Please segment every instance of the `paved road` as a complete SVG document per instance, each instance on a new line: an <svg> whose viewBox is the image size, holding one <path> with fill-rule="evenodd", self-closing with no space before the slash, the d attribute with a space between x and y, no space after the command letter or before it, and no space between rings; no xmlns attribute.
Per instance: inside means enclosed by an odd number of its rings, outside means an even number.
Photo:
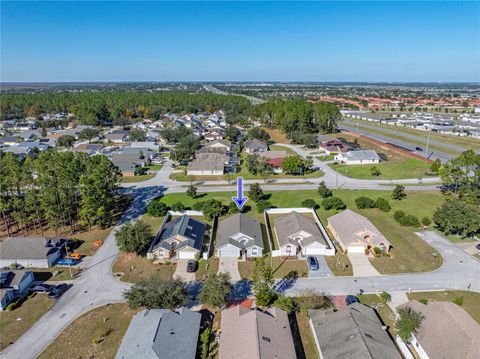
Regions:
<svg viewBox="0 0 480 359"><path fill-rule="evenodd" d="M423 143L422 147L425 148L427 139L424 137L410 134L402 131L398 131L394 129L396 127L389 128L381 127L366 123L364 121L359 123L359 125L365 127L363 128L368 128L388 134L400 136L406 139L410 139L414 141L419 143ZM460 152L467 150L465 147L458 145L451 144L436 140L430 138L430 144L432 144L442 148ZM350 120L344 119L342 122L350 126L354 126L356 129L356 122Z"/></svg>
<svg viewBox="0 0 480 359"><path fill-rule="evenodd" d="M467 290L470 283L472 291L480 292L480 262L469 255L452 243L434 232L423 232L418 235L430 244L442 255L444 262L441 268L435 271L425 273L388 275L365 277L301 278L285 291L287 295L298 295L310 288L329 295L358 293L362 289L367 292L396 291L408 292L409 290L416 291L443 290Z"/></svg>
<svg viewBox="0 0 480 359"><path fill-rule="evenodd" d="M339 129L357 133L362 135L384 143L390 143L404 148L409 149L414 153L421 156L426 156L426 153L423 151L416 151L415 149L417 146L406 141L401 140L384 135L375 133L372 133L362 129L357 130L356 126L352 125L351 126L343 123L339 123L338 126ZM454 156L443 152L435 151L431 151L429 148L429 158L433 160L440 159L443 163L453 158Z"/></svg>

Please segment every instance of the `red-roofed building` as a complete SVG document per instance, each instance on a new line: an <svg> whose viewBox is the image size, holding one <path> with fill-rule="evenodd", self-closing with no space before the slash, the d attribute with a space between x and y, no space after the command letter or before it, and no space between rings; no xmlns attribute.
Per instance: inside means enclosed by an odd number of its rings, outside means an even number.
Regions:
<svg viewBox="0 0 480 359"><path fill-rule="evenodd" d="M273 158L268 160L267 161L267 162L272 168L275 174L276 173L281 173L282 171L282 165L284 161L284 158Z"/></svg>

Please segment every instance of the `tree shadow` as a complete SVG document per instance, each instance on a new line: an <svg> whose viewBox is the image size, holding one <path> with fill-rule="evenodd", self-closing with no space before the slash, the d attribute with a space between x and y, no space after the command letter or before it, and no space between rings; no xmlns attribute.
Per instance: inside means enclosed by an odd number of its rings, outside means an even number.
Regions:
<svg viewBox="0 0 480 359"><path fill-rule="evenodd" d="M291 330L295 349L297 359L304 359L306 358L302 340L301 337L299 327L295 313L292 313L288 315Z"/></svg>
<svg viewBox="0 0 480 359"><path fill-rule="evenodd" d="M275 288L276 292L282 293L286 292L288 289L292 288L294 284L298 278L298 272L296 271L291 271L278 282Z"/></svg>
<svg viewBox="0 0 480 359"><path fill-rule="evenodd" d="M252 295L252 288L251 281L249 280L244 279L233 284L233 288L231 293L229 297L229 301L233 300L237 301L238 300L242 300L246 299L250 296Z"/></svg>

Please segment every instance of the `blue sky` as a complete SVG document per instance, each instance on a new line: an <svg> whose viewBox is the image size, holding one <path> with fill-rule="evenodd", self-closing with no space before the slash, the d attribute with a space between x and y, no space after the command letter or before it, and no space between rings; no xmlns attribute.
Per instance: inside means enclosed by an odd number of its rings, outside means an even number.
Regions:
<svg viewBox="0 0 480 359"><path fill-rule="evenodd" d="M473 2L272 2L177 2L9 2L1 1L1 81L306 81L480 81L480 4Z"/></svg>

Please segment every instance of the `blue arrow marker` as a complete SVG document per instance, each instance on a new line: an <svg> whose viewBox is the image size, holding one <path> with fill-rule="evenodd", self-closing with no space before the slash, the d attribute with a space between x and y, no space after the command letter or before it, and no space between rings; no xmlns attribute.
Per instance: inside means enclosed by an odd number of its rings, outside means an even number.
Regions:
<svg viewBox="0 0 480 359"><path fill-rule="evenodd" d="M242 177L238 177L237 180L237 195L236 197L232 197L232 199L235 203L239 209L242 209L243 205L247 202L248 198L249 197L243 197L243 179Z"/></svg>

